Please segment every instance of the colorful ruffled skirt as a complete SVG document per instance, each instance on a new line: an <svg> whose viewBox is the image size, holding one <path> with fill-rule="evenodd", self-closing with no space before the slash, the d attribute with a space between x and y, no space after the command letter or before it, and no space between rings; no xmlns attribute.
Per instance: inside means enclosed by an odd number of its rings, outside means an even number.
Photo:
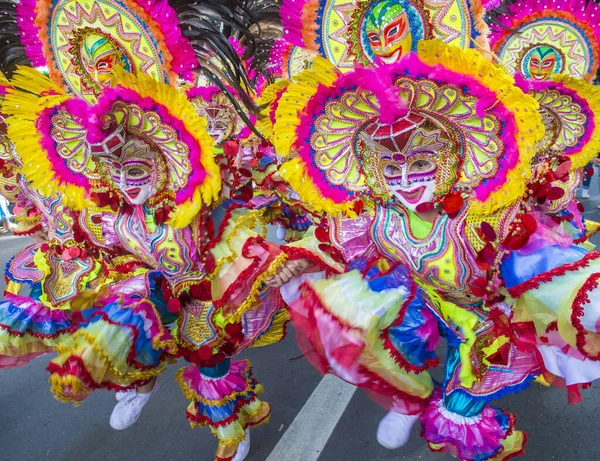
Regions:
<svg viewBox="0 0 600 461"><path fill-rule="evenodd" d="M103 301L103 306L86 309L75 313L77 329L72 333L61 339L54 349L59 355L51 361L48 366L52 391L59 400L78 402L84 400L94 389L108 389L121 390L143 384L164 371L168 365L169 349L174 343L170 333L165 329L153 302L141 299L134 299L127 296L115 296Z"/></svg>
<svg viewBox="0 0 600 461"><path fill-rule="evenodd" d="M300 346L311 362L323 373L331 373L366 390L373 398L390 410L401 414L421 414L422 434L433 451L447 451L463 461L504 460L521 453L525 439L524 433L514 430L514 417L489 405L491 399L526 386L539 372L537 357L531 350L511 349L508 363L503 367L488 366L489 380L484 376L470 389L461 386L456 379L460 372L460 359L457 347L461 340L445 330L446 326L425 303L404 268L399 266L383 275L372 270L364 276L357 270L325 280L323 273L305 274L294 279L282 288L282 295L288 304ZM440 338L440 331L448 336L449 343L444 384L436 388L427 370L438 365L435 350Z"/></svg>
<svg viewBox="0 0 600 461"><path fill-rule="evenodd" d="M71 333L74 329L70 313L58 310L51 310L33 298L11 295L7 295L5 301L0 303L0 368L10 368L24 365L33 359L47 353L52 352L61 339Z"/></svg>
<svg viewBox="0 0 600 461"><path fill-rule="evenodd" d="M216 457L216 461L229 461L235 455L239 443L245 439L245 430L268 422L270 415L270 407L268 403L259 400L258 395L262 393L263 389L252 376L250 362L246 360L234 361L227 359L216 366L208 368L199 368L195 366L186 367L178 372L177 379L185 395L190 401L187 411L187 417L193 427L209 427L219 441Z"/></svg>
<svg viewBox="0 0 600 461"><path fill-rule="evenodd" d="M434 318L411 293L402 267L386 275L386 281L372 280L371 287L357 270L325 280L322 273L308 274L296 278L282 288L281 292L289 308L299 344L306 357L323 373L332 373L350 383L363 388L387 408L405 414L418 414L423 411L435 385L426 369L437 364L434 351L439 339L437 324ZM378 291L373 290L378 283Z"/></svg>

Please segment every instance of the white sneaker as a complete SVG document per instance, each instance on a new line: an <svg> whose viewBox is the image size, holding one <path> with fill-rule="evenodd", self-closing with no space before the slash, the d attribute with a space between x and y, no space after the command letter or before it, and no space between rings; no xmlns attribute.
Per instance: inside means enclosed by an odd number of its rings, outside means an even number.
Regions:
<svg viewBox="0 0 600 461"><path fill-rule="evenodd" d="M581 198L584 199L588 199L590 198L590 194L588 189L582 188L581 193Z"/></svg>
<svg viewBox="0 0 600 461"><path fill-rule="evenodd" d="M284 240L286 235L286 230L284 226L280 224L278 224L277 227L276 235L279 240Z"/></svg>
<svg viewBox="0 0 600 461"><path fill-rule="evenodd" d="M114 408L110 418L110 426L116 430L123 430L129 427L135 423L139 417L144 407L155 393L159 390L160 386L158 379L157 379L151 392L147 393L140 393L136 390L133 390L127 393L117 404Z"/></svg>
<svg viewBox="0 0 600 461"><path fill-rule="evenodd" d="M242 461L246 458L249 453L250 447L250 433L247 428L245 432L246 437L243 441L239 443L235 456L232 459L232 461Z"/></svg>
<svg viewBox="0 0 600 461"><path fill-rule="evenodd" d="M391 449L396 449L405 445L409 440L412 427L419 419L421 415L406 415L392 411L390 411L382 418L378 426L377 433L377 439L380 444L386 448Z"/></svg>
<svg viewBox="0 0 600 461"><path fill-rule="evenodd" d="M122 400L128 395L133 392L134 392L134 389L130 389L128 390L115 392L115 396L116 400L120 402Z"/></svg>

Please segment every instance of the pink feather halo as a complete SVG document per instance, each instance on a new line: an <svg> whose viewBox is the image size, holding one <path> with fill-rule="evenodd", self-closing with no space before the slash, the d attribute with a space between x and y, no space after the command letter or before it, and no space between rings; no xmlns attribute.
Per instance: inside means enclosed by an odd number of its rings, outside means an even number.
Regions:
<svg viewBox="0 0 600 461"><path fill-rule="evenodd" d="M562 155L569 156L576 155L582 152L586 145L592 140L597 124L595 119L595 115L585 97L574 90L565 86L562 82L548 81L539 81L531 79L524 79L519 73L515 77L516 84L524 93L535 92L541 92L545 90L553 90L558 92L559 94L571 97L574 103L580 107L582 113L585 117L585 128L576 145L561 151ZM563 120L563 124L568 123Z"/></svg>

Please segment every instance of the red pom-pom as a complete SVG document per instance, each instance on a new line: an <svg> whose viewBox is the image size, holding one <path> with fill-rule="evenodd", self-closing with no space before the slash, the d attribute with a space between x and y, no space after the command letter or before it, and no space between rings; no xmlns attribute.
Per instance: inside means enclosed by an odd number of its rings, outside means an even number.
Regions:
<svg viewBox="0 0 600 461"><path fill-rule="evenodd" d="M354 212L359 215L364 211L364 205L363 201L359 200L355 202L354 201L353 210Z"/></svg>
<svg viewBox="0 0 600 461"><path fill-rule="evenodd" d="M315 230L315 236L318 241L324 243L329 242L329 234L327 230L325 228L321 227L317 227Z"/></svg>
<svg viewBox="0 0 600 461"><path fill-rule="evenodd" d="M547 200L557 200L561 198L565 195L565 193L563 189L559 187L551 187L548 191L547 196Z"/></svg>
<svg viewBox="0 0 600 461"><path fill-rule="evenodd" d="M488 242L492 242L496 240L497 236L495 231L492 226L488 223L483 221L480 227L481 233L486 241Z"/></svg>
<svg viewBox="0 0 600 461"><path fill-rule="evenodd" d="M210 299L211 287L210 282L204 280L204 282L191 286L190 290L190 294L194 299L206 301Z"/></svg>
<svg viewBox="0 0 600 461"><path fill-rule="evenodd" d="M455 192L448 195L444 200L442 205L445 212L450 215L453 215L459 212L462 208L464 204L464 200L460 192Z"/></svg>
<svg viewBox="0 0 600 461"><path fill-rule="evenodd" d="M475 296L482 297L486 295L487 281L485 278L480 277L473 281L473 282L470 287L471 291Z"/></svg>
<svg viewBox="0 0 600 461"><path fill-rule="evenodd" d="M512 250L517 250L523 247L528 242L529 238L529 234L524 226L522 226L516 230L513 234L506 239L505 244Z"/></svg>
<svg viewBox="0 0 600 461"><path fill-rule="evenodd" d="M485 271L490 270L491 266L494 261L496 253L493 247L490 243L487 243L481 251L477 254L476 262L479 268Z"/></svg>
<svg viewBox="0 0 600 461"><path fill-rule="evenodd" d="M554 170L554 175L556 179L562 179L568 176L572 166L572 161L568 159L564 161L556 168L555 172Z"/></svg>
<svg viewBox="0 0 600 461"><path fill-rule="evenodd" d="M233 336L238 335L243 332L242 331L242 325L239 323L230 323L225 326L225 331L229 336Z"/></svg>
<svg viewBox="0 0 600 461"><path fill-rule="evenodd" d="M229 157L234 157L238 154L239 150L239 144L235 141L232 140L225 142L223 146L223 153Z"/></svg>
<svg viewBox="0 0 600 461"><path fill-rule="evenodd" d="M49 245L46 243L45 243L41 245L40 250L44 253L48 252L49 248Z"/></svg>
<svg viewBox="0 0 600 461"><path fill-rule="evenodd" d="M178 313L181 309L181 303L179 299L174 297L167 302L167 307L170 312L174 313Z"/></svg>
<svg viewBox="0 0 600 461"><path fill-rule="evenodd" d="M585 207L579 202L577 202L577 207L578 211L583 213L585 211Z"/></svg>
<svg viewBox="0 0 600 461"><path fill-rule="evenodd" d="M525 228L528 234L532 234L536 232L538 225L538 224L535 218L530 214L526 214L521 217L522 224Z"/></svg>
<svg viewBox="0 0 600 461"><path fill-rule="evenodd" d="M211 347L207 345L203 345L196 351L196 355L201 361L205 361L209 360L212 356L213 352Z"/></svg>

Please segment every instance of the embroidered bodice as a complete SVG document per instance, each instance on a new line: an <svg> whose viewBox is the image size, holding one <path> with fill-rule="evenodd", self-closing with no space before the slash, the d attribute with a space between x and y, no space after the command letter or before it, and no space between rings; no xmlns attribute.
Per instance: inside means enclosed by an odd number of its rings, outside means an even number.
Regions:
<svg viewBox="0 0 600 461"><path fill-rule="evenodd" d="M104 231L112 236L106 240L118 245L147 265L159 271L175 286L188 280L196 280L201 276L202 270L197 253L193 244L192 233L189 227L177 229L167 225L155 225L151 215L142 207L138 207L133 213L122 213L117 216L104 216Z"/></svg>

